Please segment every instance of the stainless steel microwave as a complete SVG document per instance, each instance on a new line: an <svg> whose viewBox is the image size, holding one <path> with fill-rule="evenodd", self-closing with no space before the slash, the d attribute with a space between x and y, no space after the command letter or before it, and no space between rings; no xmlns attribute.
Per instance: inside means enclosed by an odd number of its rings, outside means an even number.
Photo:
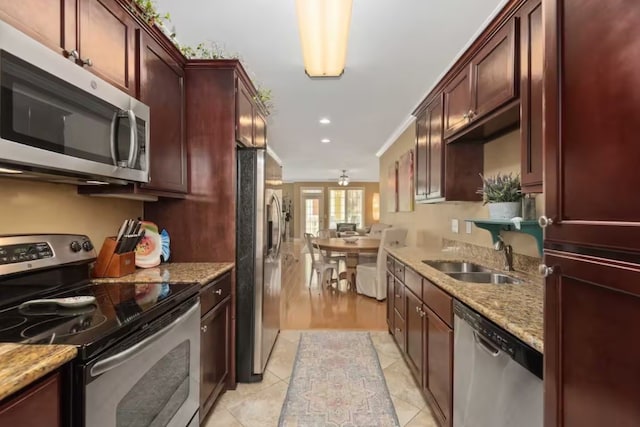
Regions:
<svg viewBox="0 0 640 427"><path fill-rule="evenodd" d="M23 170L117 183L134 182L149 182L149 107L0 20L0 166L10 166Z"/></svg>

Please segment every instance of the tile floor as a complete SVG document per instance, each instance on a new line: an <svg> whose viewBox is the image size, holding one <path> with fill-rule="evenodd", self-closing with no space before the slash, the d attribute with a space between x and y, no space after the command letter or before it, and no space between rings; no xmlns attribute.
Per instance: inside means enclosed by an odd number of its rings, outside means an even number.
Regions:
<svg viewBox="0 0 640 427"><path fill-rule="evenodd" d="M206 422L204 427L276 427L285 397L296 354L300 331L284 330L279 337L270 359L262 382L251 384L239 384L236 390L226 392L221 398ZM401 426L414 427L438 427L423 398L391 336L386 332L372 331L371 336L383 370L389 391L397 413Z"/></svg>

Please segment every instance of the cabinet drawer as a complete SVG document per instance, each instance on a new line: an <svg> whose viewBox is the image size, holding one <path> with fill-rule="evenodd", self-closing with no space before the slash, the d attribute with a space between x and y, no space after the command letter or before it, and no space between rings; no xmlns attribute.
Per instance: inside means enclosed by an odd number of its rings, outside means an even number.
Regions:
<svg viewBox="0 0 640 427"><path fill-rule="evenodd" d="M404 274L404 282L405 286L411 290L416 296L421 297L422 295L422 277L412 270L406 267Z"/></svg>
<svg viewBox="0 0 640 427"><path fill-rule="evenodd" d="M24 426L40 426L57 427L61 426L61 399L60 394L61 382L60 373L55 373L50 377L26 388L4 402L0 407L0 425L17 427Z"/></svg>
<svg viewBox="0 0 640 427"><path fill-rule="evenodd" d="M405 320L396 310L395 314L394 325L394 337L398 345L404 353L406 349L405 336Z"/></svg>
<svg viewBox="0 0 640 427"><path fill-rule="evenodd" d="M389 256L387 256L386 261L386 266L387 270L393 274L395 274L395 263L393 258Z"/></svg>
<svg viewBox="0 0 640 427"><path fill-rule="evenodd" d="M432 283L428 279L423 279L423 288L422 297L425 304L449 326L452 327L452 297L448 294Z"/></svg>
<svg viewBox="0 0 640 427"><path fill-rule="evenodd" d="M400 281L404 282L405 266L397 261L395 261L395 265L394 270L395 275Z"/></svg>
<svg viewBox="0 0 640 427"><path fill-rule="evenodd" d="M400 316L405 317L405 295L404 285L398 281L395 281L394 290L395 288L394 302L394 306L396 310Z"/></svg>
<svg viewBox="0 0 640 427"><path fill-rule="evenodd" d="M223 276L213 281L202 289L200 293L201 299L201 310L202 316L214 307L231 293L231 274L226 272Z"/></svg>

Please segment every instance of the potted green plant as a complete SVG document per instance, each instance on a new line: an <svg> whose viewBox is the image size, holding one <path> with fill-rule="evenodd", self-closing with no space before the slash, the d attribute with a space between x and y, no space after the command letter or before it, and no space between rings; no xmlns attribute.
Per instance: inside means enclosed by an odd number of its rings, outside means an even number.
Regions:
<svg viewBox="0 0 640 427"><path fill-rule="evenodd" d="M489 215L490 219L508 219L521 216L521 201L523 197L521 188L519 175L508 174L498 174L491 177L486 177L480 174L484 186L476 192L482 195L484 204L489 204Z"/></svg>

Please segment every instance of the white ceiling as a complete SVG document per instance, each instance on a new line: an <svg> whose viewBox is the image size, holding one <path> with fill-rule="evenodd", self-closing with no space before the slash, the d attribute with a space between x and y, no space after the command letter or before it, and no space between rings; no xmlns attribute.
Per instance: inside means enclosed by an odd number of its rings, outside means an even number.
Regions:
<svg viewBox="0 0 640 427"><path fill-rule="evenodd" d="M180 43L194 45L203 41L214 41L228 52L239 54L254 81L272 90L276 109L269 119L268 137L270 145L283 161L285 181L336 180L344 168L353 181L379 181L379 161L375 154L407 119L413 109L470 41L506 1L499 0L354 0L346 69L342 77L334 80L311 80L304 74L294 0L157 0L158 11L169 12ZM322 125L317 121L322 117L330 117L331 125ZM322 138L331 138L331 144L321 144Z"/></svg>

